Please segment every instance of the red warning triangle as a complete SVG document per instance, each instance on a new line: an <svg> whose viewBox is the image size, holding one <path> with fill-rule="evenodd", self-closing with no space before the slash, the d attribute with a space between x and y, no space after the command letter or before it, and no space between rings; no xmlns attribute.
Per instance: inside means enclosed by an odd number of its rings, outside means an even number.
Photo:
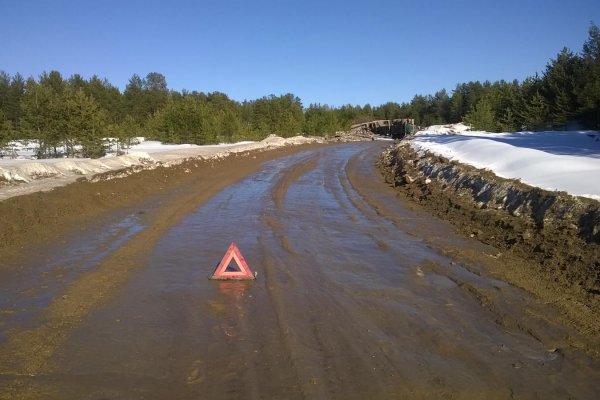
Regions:
<svg viewBox="0 0 600 400"><path fill-rule="evenodd" d="M229 279L238 280L255 279L255 276L251 270L234 242L232 242L220 263L218 265L210 279L228 280ZM236 271L229 267L232 260L234 260L238 268Z"/></svg>

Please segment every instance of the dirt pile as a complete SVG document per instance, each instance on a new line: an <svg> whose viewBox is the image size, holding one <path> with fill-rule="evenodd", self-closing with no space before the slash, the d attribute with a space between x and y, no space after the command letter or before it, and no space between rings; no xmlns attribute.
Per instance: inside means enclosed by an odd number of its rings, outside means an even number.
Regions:
<svg viewBox="0 0 600 400"><path fill-rule="evenodd" d="M552 192L529 186L517 181L500 178L488 171L457 163L430 153L418 154L405 142L389 148L380 157L379 166L387 182L396 187L404 196L415 201L434 214L450 221L464 233L501 250L497 258L515 256L529 261L531 271L518 271L518 275L544 282L545 288L571 296L575 300L590 304L600 304L600 203L590 199L574 197L562 192ZM507 261L505 276L516 275ZM522 280L516 284L529 289L528 283Z"/></svg>

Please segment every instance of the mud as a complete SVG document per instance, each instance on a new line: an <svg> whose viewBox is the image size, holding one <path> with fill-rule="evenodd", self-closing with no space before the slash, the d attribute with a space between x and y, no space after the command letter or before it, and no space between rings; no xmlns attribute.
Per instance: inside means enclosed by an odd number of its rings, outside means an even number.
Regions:
<svg viewBox="0 0 600 400"><path fill-rule="evenodd" d="M92 179L82 179L77 183L55 188L50 191L9 198L0 202L0 260L0 269L12 269L26 249L33 248L50 240L64 240L69 233L78 230L94 229L94 223L112 211L142 203L152 196L166 196L165 202L177 198L182 192L200 186L208 197L218 190L256 170L265 161L298 151L303 148L316 145L304 145L273 150L248 152L230 155L222 159L204 160L193 159L176 166L160 166L149 171L137 166L95 175Z"/></svg>
<svg viewBox="0 0 600 400"><path fill-rule="evenodd" d="M574 322L582 330L600 336L600 228L600 203L590 199L573 197L563 192L551 192L528 186L518 181L499 178L490 172L454 162L430 153L417 154L406 141L386 150L380 157L379 166L387 182L392 184L403 198L409 199L437 216L449 221L463 233L500 250L492 256L503 261L502 267L495 271L501 278L512 282L559 306L567 318Z"/></svg>
<svg viewBox="0 0 600 400"><path fill-rule="evenodd" d="M219 165L182 166L180 171L147 171L122 179L78 186L82 188L107 188L111 193L139 181L139 195L133 185L130 197L119 204L108 195L103 211L63 213L60 227L38 236L34 245L23 242L27 250L12 250L14 263L0 270L0 398L67 399L259 398L304 399L422 398L494 399L515 398L598 398L600 369L598 337L566 325L555 307L510 284L489 275L504 261L490 257L500 250L455 232L452 226L398 198L377 172L374 162L385 146L376 142L287 149L282 153L263 153L221 161ZM218 282L207 279L233 239L258 277L254 282ZM47 208L43 195L31 207ZM64 211L72 199L62 195Z"/></svg>

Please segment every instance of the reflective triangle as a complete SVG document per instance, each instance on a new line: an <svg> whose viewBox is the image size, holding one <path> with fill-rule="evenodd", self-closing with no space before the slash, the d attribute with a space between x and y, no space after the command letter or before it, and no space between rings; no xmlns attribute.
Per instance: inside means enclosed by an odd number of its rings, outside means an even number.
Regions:
<svg viewBox="0 0 600 400"><path fill-rule="evenodd" d="M218 265L210 279L215 279L226 280L231 279L238 280L255 279L255 276L251 270L234 242L232 242L220 263ZM230 265L232 260L234 260L237 267L237 269L231 270Z"/></svg>

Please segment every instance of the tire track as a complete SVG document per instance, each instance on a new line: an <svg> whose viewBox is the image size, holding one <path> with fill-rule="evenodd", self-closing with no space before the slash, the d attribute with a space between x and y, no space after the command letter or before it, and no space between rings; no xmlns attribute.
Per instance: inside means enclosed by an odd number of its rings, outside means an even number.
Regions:
<svg viewBox="0 0 600 400"><path fill-rule="evenodd" d="M133 272L143 267L145 255L166 232L215 193L258 169L264 160L277 158L282 152L274 151L270 153L263 153L258 157L230 158L217 164L227 164L227 168L215 168L192 179L169 196L160 196L157 210L151 215L147 215L145 228L134 235L125 243L96 265L94 269L83 274L70 284L41 311L36 327L24 330L12 330L7 333L7 340L0 345L0 376L9 377L28 377L37 375L43 372L47 363L69 338L71 331L79 326L87 315L109 298L112 292L130 278ZM8 379L13 382L0 390L0 398L14 398L14 393L19 393L23 382L18 380Z"/></svg>

